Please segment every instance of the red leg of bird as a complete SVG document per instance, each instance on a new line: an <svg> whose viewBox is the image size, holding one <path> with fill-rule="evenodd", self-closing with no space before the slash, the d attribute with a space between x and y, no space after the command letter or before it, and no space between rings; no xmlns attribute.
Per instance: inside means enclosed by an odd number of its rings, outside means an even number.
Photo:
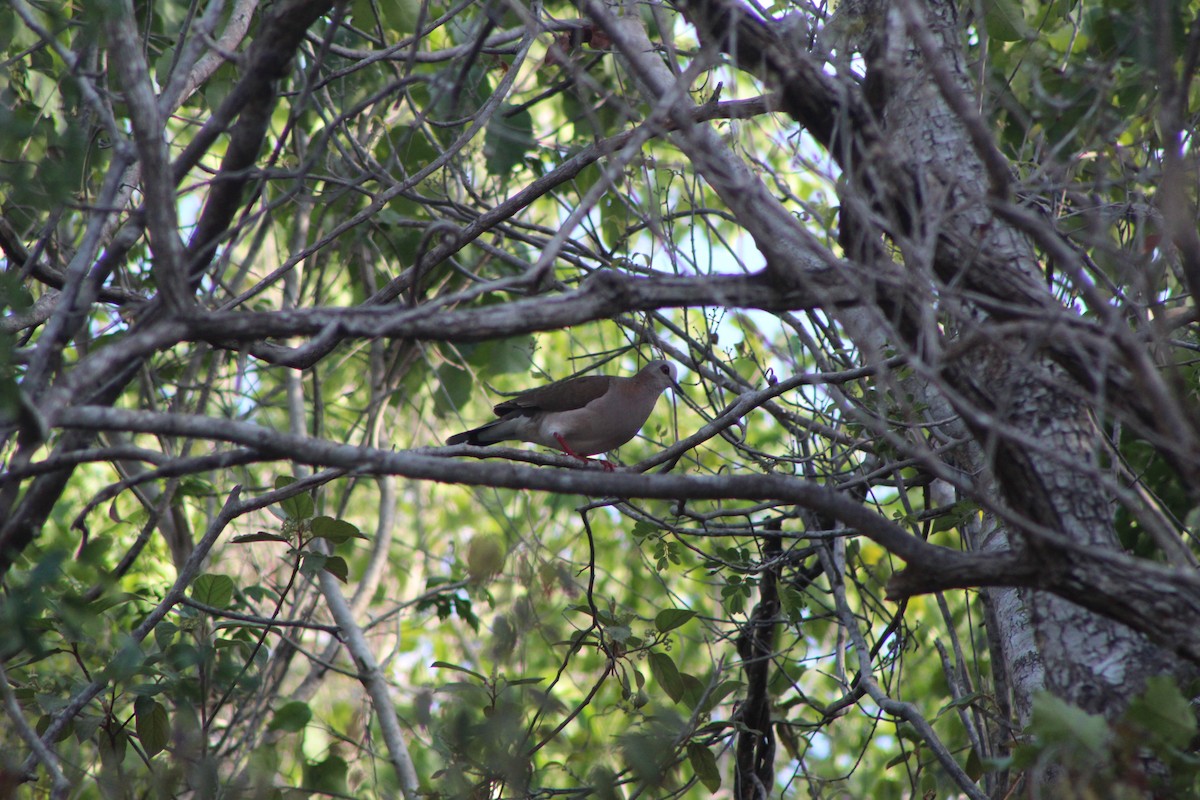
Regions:
<svg viewBox="0 0 1200 800"><path fill-rule="evenodd" d="M614 466L607 461L595 459L578 454L568 445L562 435L557 433L552 434L565 453L586 463L595 462L600 463L605 471L610 472L614 471Z"/></svg>

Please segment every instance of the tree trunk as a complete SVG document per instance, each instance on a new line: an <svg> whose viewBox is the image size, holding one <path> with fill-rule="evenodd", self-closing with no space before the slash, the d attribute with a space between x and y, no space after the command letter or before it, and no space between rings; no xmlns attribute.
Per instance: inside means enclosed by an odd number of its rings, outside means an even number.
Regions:
<svg viewBox="0 0 1200 800"><path fill-rule="evenodd" d="M879 208L888 219L913 284L924 288L931 273L942 279L933 299L948 306L956 302L958 323L941 342L927 328L909 336L908 346L927 360L929 375L946 374L948 386L929 385L929 390L959 396L931 407L959 412L975 441L954 453L951 464L984 488L984 496L1016 514L976 529L972 547L979 550L1036 549L1040 543L1020 529L1021 515L1087 548L1117 550L1110 502L1095 453L1103 446L1087 407L1065 374L1021 338L966 347L958 365L945 356L987 323L989 315L978 306L950 295L951 282L970 272L984 272L967 283L995 283L997 297L1016 285L1027 295L1051 300L1030 242L988 210L989 176L960 115L946 100L950 91L973 103L952 3L926 3L924 13L914 4L875 4L866 10L869 31L867 83L883 86L877 111L884 144L911 168L916 188L911 209ZM1041 689L1039 677L1054 694L1089 711L1114 716L1144 687L1146 678L1171 667L1172 659L1127 627L1044 591L1003 589L989 592L998 636L1019 725L1028 724L1032 692ZM904 226L905 210L913 220L936 220L944 229ZM980 241L985 258L953 244ZM915 31L926 39L915 44L909 33ZM869 187L852 182L850 191Z"/></svg>

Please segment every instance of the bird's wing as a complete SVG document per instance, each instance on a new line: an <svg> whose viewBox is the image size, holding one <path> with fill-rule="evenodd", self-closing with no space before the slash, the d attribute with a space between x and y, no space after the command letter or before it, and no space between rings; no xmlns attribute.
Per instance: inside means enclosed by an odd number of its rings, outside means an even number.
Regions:
<svg viewBox="0 0 1200 800"><path fill-rule="evenodd" d="M584 376L564 380L530 390L509 399L495 406L494 411L499 417L517 411L542 411L559 412L579 409L608 392L612 388L614 379L610 376Z"/></svg>

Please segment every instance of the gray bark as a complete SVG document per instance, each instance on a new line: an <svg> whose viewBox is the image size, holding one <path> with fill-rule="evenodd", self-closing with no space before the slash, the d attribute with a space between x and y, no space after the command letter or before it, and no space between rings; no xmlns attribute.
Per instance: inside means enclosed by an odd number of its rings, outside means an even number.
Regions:
<svg viewBox="0 0 1200 800"><path fill-rule="evenodd" d="M1032 693L1043 687L1084 708L1115 716L1148 676L1175 668L1173 657L1113 618L1149 625L1144 609L1135 616L1114 603L1100 604L1081 586L1104 584L1097 560L1117 552L1109 488L1096 460L1101 443L1091 418L1096 396L1128 398L1139 392L1110 393L1113 386L1147 373L1145 359L1129 348L1123 367L1097 366L1094 356L1122 336L1115 326L1082 343L1053 328L1072 325L1073 313L1061 308L1046 286L1029 235L994 209L1009 205L1012 175L976 112L953 3L844 3L824 42L839 49L839 77L820 71L818 58L729 2L689 2L684 9L706 40L731 53L742 68L757 72L780 94L782 106L826 146L842 168L843 249L864 284L865 310L838 317L857 330L860 347L873 336L902 349L916 373L929 419L955 420L940 433L971 441L947 457L927 456L927 467L937 475L950 466L969 493L993 514L994 525L975 527L975 550L1021 555L1034 574L1008 581L1009 585L1050 588L993 590L989 597L1018 723L1027 721ZM896 577L893 595L965 583L910 562L910 574ZM861 86L847 77L850 49L864 53L868 71ZM1132 415L1147 421L1155 416L1140 400L1122 401ZM1181 448L1190 452L1190 425L1179 424ZM786 272L789 265L768 259L768 271ZM852 42L837 31L863 32ZM1139 396L1159 397L1154 388Z"/></svg>
<svg viewBox="0 0 1200 800"><path fill-rule="evenodd" d="M901 250L915 282L937 274L939 260L956 262L960 271L989 271L976 280L1009 283L1032 297L1041 292L1051 301L1030 243L1022 234L993 216L985 200L990 189L988 171L960 113L950 105L949 92L972 98L952 3L903 3L878 6L871 21L875 36L870 69L881 71L885 90L880 112L885 142L916 174L922 197L913 199L918 224L901 236ZM938 351L926 349L931 374L945 371L970 385L940 387L965 396L971 412L984 411L993 423L967 422L975 441L958 454L957 469L983 478L977 484L988 497L1013 509L1022 509L1030 489L1043 500L1031 510L1035 520L1056 530L1072 542L1100 550L1118 550L1112 522L1112 506L1101 482L1096 453L1101 444L1084 402L1068 388L1069 377L1022 341L976 348L956 365L944 353L989 315L964 298L957 312L960 322ZM1168 667L1168 657L1128 627L1044 591L993 594L1004 661L1012 675L1036 679L1011 682L1019 723L1025 724L1038 671L1029 669L1028 645L1032 637L1047 689L1084 709L1113 716L1144 686L1145 678ZM971 542L976 549L1022 549L1037 546L1011 524L1001 520L985 539ZM980 248L990 254L986 262L951 243L969 242L978 231L986 231ZM1024 457L1016 464L1010 453L1019 449ZM951 288L944 282L937 291L943 298ZM940 207L953 210L935 217Z"/></svg>

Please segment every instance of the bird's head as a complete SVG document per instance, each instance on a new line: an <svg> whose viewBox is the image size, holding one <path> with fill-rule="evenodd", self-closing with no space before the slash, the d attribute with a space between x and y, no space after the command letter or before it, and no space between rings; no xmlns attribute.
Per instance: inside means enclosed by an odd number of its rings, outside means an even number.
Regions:
<svg viewBox="0 0 1200 800"><path fill-rule="evenodd" d="M660 390L677 387L677 368L674 363L664 360L656 360L648 363L640 372L638 377Z"/></svg>

